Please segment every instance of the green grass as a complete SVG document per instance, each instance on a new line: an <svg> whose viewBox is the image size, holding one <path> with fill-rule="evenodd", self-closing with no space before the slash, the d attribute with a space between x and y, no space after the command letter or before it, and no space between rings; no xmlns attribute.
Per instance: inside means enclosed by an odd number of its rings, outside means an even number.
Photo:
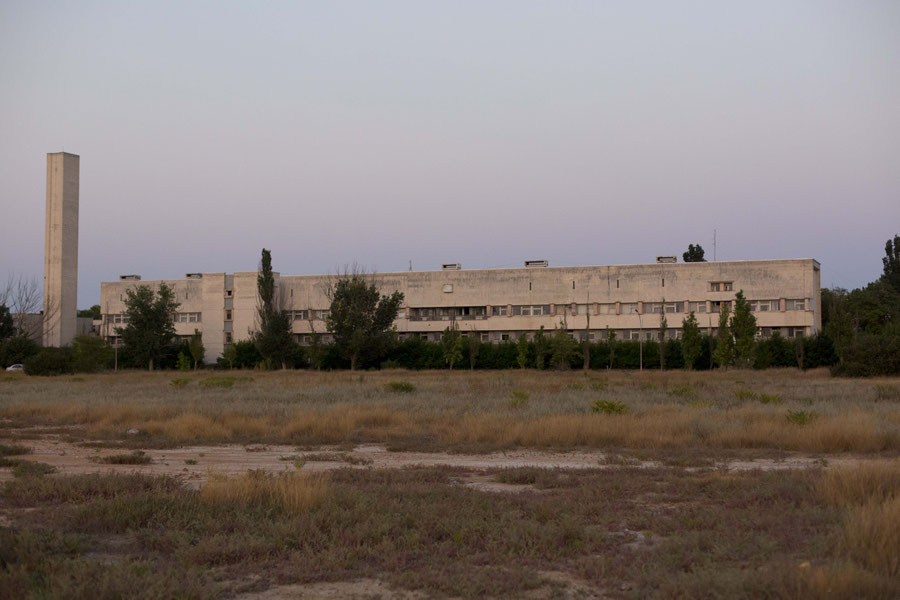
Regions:
<svg viewBox="0 0 900 600"><path fill-rule="evenodd" d="M388 392L401 393L412 393L416 391L416 386L411 383L407 381L390 381L385 384L385 388Z"/></svg>
<svg viewBox="0 0 900 600"><path fill-rule="evenodd" d="M628 406L623 402L605 399L597 399L591 406L591 410L596 413L611 415L620 415L625 414L628 410Z"/></svg>
<svg viewBox="0 0 900 600"><path fill-rule="evenodd" d="M223 375L219 376L212 376L199 380L198 384L204 388L218 388L231 389L235 384L242 383L248 383L253 381L253 378L248 376L238 376Z"/></svg>

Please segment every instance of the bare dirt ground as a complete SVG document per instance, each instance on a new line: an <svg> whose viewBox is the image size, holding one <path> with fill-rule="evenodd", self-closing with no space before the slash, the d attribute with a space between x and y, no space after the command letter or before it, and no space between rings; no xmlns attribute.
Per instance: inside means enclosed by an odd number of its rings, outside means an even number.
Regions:
<svg viewBox="0 0 900 600"><path fill-rule="evenodd" d="M380 445L359 445L350 450L329 446L299 449L285 445L247 445L188 446L171 449L145 450L152 462L144 465L121 464L117 465L99 462L102 457L129 453L124 448L91 448L90 441L75 443L62 440L59 434L44 434L39 437L20 441L32 449L32 453L16 458L46 463L56 468L58 473L68 475L87 473L130 472L176 475L182 478L189 486L198 487L207 480L210 473L223 474L240 473L252 469L281 471L297 469L324 471L345 467L389 469L412 467L449 466L477 472L495 469L530 467L553 469L583 469L616 468L623 465L650 468L664 466L656 460L623 459L618 454L594 450L582 450L557 452L528 449L482 454L462 454L391 451ZM729 471L803 469L834 465L844 465L873 460L871 456L844 455L826 458L797 454L775 457L733 458L711 461L703 467ZM498 483L476 473L467 478L467 485L486 491L523 491L527 486ZM10 469L0 469L0 481L12 478Z"/></svg>

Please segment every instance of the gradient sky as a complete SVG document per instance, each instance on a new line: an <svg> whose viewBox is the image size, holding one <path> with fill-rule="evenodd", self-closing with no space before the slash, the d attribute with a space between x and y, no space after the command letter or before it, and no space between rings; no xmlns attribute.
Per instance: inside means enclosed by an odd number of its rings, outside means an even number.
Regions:
<svg viewBox="0 0 900 600"><path fill-rule="evenodd" d="M274 267L285 274L318 274L355 261L385 271L439 268L441 262L462 262L465 268L520 266L525 259L549 259L553 265L642 263L700 242L711 259L714 228L719 260L814 257L822 263L823 286L857 287L880 276L884 241L900 231L900 1L604 2L56 2L0 1L0 271L42 278L46 153L64 150L81 155L79 307L99 302L100 282L137 272L146 279L182 277L185 272L255 270L261 247L272 248Z"/></svg>

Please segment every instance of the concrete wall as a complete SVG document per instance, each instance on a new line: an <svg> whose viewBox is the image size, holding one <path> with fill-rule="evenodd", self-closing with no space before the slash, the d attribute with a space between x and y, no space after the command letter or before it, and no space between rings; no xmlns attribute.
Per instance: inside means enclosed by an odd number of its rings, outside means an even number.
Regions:
<svg viewBox="0 0 900 600"><path fill-rule="evenodd" d="M79 181L80 159L77 155L62 152L47 154L47 178L45 232L43 344L47 346L62 346L70 343L76 334L78 245Z"/></svg>
<svg viewBox="0 0 900 600"><path fill-rule="evenodd" d="M591 331L601 332L606 329L649 332L659 328L660 315L647 311L648 302L681 303L678 313L666 315L671 333L679 328L687 310L686 302L700 302L707 311L696 314L702 328L715 328L719 314L710 311L716 301L732 301L740 289L749 300L769 300L777 309L754 313L760 328L812 334L821 329L819 264L811 259L666 264L439 271L389 273L372 276L384 294L397 290L404 294L404 307L395 325L401 334L441 333L452 319L410 320L410 309L419 308L550 305L552 314L540 316L490 316L456 320L461 330L488 334L496 340L500 333L550 329L561 325L580 335L590 322ZM256 326L256 272L240 272L232 274L204 273L202 279L169 280L182 303L178 311L202 311L202 323L175 323L179 335L190 335L195 327L202 330L207 362L214 362L223 350L227 333L233 341L248 339ZM322 275L282 277L275 273L277 292L284 310L326 310L329 304L325 291L331 277ZM141 283L156 287L160 282L119 281L101 284L101 304L104 320L102 335L109 336L108 316L124 312L124 289ZM312 332L325 333L324 320L293 320L293 331L301 337ZM732 291L712 291L711 283L730 282ZM790 300L805 300L802 310L784 310ZM231 310L232 321L225 320L225 310Z"/></svg>

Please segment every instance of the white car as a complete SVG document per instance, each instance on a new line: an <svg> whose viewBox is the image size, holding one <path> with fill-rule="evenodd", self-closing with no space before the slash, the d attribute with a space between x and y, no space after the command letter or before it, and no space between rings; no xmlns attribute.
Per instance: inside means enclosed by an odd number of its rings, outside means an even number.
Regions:
<svg viewBox="0 0 900 600"><path fill-rule="evenodd" d="M25 367L21 364L13 364L6 368L6 371L23 371Z"/></svg>

